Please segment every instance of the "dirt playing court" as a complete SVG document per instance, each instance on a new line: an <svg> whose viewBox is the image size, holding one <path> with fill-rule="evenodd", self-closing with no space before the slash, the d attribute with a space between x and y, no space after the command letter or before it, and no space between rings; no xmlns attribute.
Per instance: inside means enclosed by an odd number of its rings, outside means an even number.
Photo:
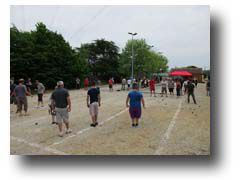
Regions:
<svg viewBox="0 0 240 180"><path fill-rule="evenodd" d="M114 86L114 92L109 92L107 86L101 87L101 96L102 102L99 111L99 126L95 128L90 127L91 120L88 109L86 105L86 91L82 89L69 91L72 102L72 110L70 114L70 125L73 132L62 137L58 137L58 130L57 126L51 124L51 117L48 113L48 105L50 94L45 94L44 99L45 107L37 109L37 97L28 97L29 109L29 116L24 116L20 117L15 114L16 107L11 105L10 121L11 127L11 154L32 155L130 155L210 155L210 98L206 96L205 88L205 84L199 84L195 91L197 105L193 104L192 98L189 105L185 95L177 99L176 96L160 97L159 93L156 97L150 97L150 93L143 93L145 99L146 107L142 112L142 117L140 121L140 127L136 128L131 128L131 122L128 111L125 106L125 102L128 91L117 91L121 85ZM157 92L160 92L160 87L157 85ZM144 89L143 92L148 92L148 89Z"/></svg>

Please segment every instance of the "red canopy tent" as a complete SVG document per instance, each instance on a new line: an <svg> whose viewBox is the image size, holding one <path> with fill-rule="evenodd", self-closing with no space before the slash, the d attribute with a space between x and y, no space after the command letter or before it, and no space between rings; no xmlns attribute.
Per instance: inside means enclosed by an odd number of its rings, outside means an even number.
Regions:
<svg viewBox="0 0 240 180"><path fill-rule="evenodd" d="M188 76L188 77L193 75L187 71L174 71L168 74L171 76Z"/></svg>

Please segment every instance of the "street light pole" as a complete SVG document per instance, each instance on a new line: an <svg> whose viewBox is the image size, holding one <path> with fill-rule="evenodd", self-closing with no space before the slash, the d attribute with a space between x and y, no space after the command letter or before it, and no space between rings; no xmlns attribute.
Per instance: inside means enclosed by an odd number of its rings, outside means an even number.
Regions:
<svg viewBox="0 0 240 180"><path fill-rule="evenodd" d="M137 33L133 33L129 32L128 35L129 33L132 37L132 69L131 67L132 71L131 78L133 83L134 72L133 74L133 72L134 68L133 70L134 60L134 55L133 42L133 36L137 35Z"/></svg>

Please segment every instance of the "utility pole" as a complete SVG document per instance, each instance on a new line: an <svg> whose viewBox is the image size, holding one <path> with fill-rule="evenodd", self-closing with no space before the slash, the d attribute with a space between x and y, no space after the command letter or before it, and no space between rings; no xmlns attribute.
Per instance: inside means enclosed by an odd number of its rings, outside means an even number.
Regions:
<svg viewBox="0 0 240 180"><path fill-rule="evenodd" d="M134 55L133 42L133 36L137 35L137 33L133 33L129 32L128 35L129 33L132 37L132 66L131 70L132 70L131 76L132 82L133 84L134 73L133 72L134 68L133 70L134 60Z"/></svg>

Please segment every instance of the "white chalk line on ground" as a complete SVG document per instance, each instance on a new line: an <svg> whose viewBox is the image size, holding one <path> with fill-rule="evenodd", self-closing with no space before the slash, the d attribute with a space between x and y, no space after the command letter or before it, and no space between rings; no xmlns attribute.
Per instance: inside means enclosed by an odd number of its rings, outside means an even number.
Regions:
<svg viewBox="0 0 240 180"><path fill-rule="evenodd" d="M168 127L161 140L160 141L159 147L158 148L155 152L155 155L161 155L163 151L164 147L164 146L169 138L172 131L176 123L177 118L179 113L180 113L182 105L184 99L183 99L179 102L178 107L173 117L172 116L172 120L170 122Z"/></svg>
<svg viewBox="0 0 240 180"><path fill-rule="evenodd" d="M28 123L34 123L35 120L36 122L41 120L48 119L49 119L49 123L51 120L51 116L49 113L48 115L40 117L41 118L34 118L30 117L30 118L26 120L27 119L23 119L23 117L29 117L29 115L27 116L22 116L16 119L14 119L14 121L18 120L18 119L22 121L18 121L20 122L11 126L14 127L30 124ZM104 103L107 103L113 99L108 99L104 101L102 101L101 105L102 103L102 106L106 104ZM80 109L75 109L71 111L70 114L72 114L80 111L78 110ZM74 116L74 118L78 116L79 115L72 115L69 117L73 118ZM48 113L47 110L46 113ZM86 110L88 110L87 108Z"/></svg>
<svg viewBox="0 0 240 180"><path fill-rule="evenodd" d="M39 144L35 143L28 142L28 141L24 139L11 136L12 139L17 141L21 143L24 143L32 147L34 147L40 149L44 151L54 153L52 154L63 155L69 155L64 152L58 150L50 147L51 146L63 143L66 140L76 136L90 130L91 129L93 129L93 127L90 127L83 129L79 131L75 134L69 136L58 142L56 142L49 146L43 146ZM128 108L125 108L125 109L119 112L105 120L99 123L99 125L101 125L113 119L122 114L128 110ZM38 119L45 118L43 117L42 117ZM151 102L153 99L150 100L150 101Z"/></svg>
<svg viewBox="0 0 240 180"><path fill-rule="evenodd" d="M89 127L85 128L72 135L68 136L60 141L56 142L49 146L52 146L57 145L62 143L68 139L69 139L83 133L92 129L95 129L92 127ZM113 119L127 111L128 111L128 108L125 108L125 109L119 112L112 116L111 116L105 120L101 122L99 122L99 125L102 125L107 122Z"/></svg>
<svg viewBox="0 0 240 180"><path fill-rule="evenodd" d="M29 145L29 146L37 148L44 151L52 153L58 155L69 155L65 153L56 149L45 146L40 145L40 144L28 142L28 141L24 139L11 136L11 140L12 139L20 143L23 143Z"/></svg>
<svg viewBox="0 0 240 180"><path fill-rule="evenodd" d="M83 129L79 131L75 134L67 137L63 139L60 141L56 142L49 146L56 145L60 144L69 139L83 133L92 129L94 129L94 127L89 127L84 129ZM127 108L123 110L114 115L103 121L99 123L99 125L103 125L105 123L113 119L122 114L128 110L128 108Z"/></svg>

